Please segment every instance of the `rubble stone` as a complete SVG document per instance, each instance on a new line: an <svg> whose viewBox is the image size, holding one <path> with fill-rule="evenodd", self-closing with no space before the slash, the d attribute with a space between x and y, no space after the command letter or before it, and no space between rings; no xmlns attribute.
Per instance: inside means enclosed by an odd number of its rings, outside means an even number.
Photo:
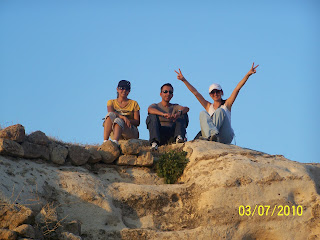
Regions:
<svg viewBox="0 0 320 240"><path fill-rule="evenodd" d="M34 215L32 210L22 205L10 204L2 204L0 207L0 228L8 228L12 230L21 225L26 223L27 224L32 222L33 220Z"/></svg>
<svg viewBox="0 0 320 240"><path fill-rule="evenodd" d="M49 146L50 152L50 158L52 162L57 164L62 165L64 164L68 155L68 149L65 147L61 145L53 143L52 142Z"/></svg>
<svg viewBox="0 0 320 240"><path fill-rule="evenodd" d="M75 220L64 224L64 228L67 232L72 233L76 235L81 235L81 223L77 220Z"/></svg>
<svg viewBox="0 0 320 240"><path fill-rule="evenodd" d="M22 143L22 146L24 150L24 157L27 158L33 159L38 158L40 158L47 161L49 160L50 156L49 148L43 145L40 145L29 142L28 143L27 141Z"/></svg>
<svg viewBox="0 0 320 240"><path fill-rule="evenodd" d="M30 225L26 224L23 224L13 230L19 234L19 236L20 236L28 238L33 238L31 239L35 238L35 232L34 228Z"/></svg>
<svg viewBox="0 0 320 240"><path fill-rule="evenodd" d="M108 142L104 142L98 149L98 150L102 157L102 161L105 163L111 163L119 157L120 153L120 152L119 148L117 144L111 141L106 141Z"/></svg>
<svg viewBox="0 0 320 240"><path fill-rule="evenodd" d="M94 147L87 147L86 149L90 152L90 156L88 162L89 163L93 163L93 164L101 161L102 159L102 157L99 151Z"/></svg>
<svg viewBox="0 0 320 240"><path fill-rule="evenodd" d="M11 230L7 229L0 229L0 240L16 240L18 236L17 237L17 233Z"/></svg>
<svg viewBox="0 0 320 240"><path fill-rule="evenodd" d="M17 157L22 157L24 154L24 150L22 146L14 141L9 139L4 139L0 138L0 153L1 155L5 155Z"/></svg>
<svg viewBox="0 0 320 240"><path fill-rule="evenodd" d="M0 131L0 138L11 139L9 140L15 141L19 143L23 142L25 138L25 129L21 124L17 124L8 127L1 130Z"/></svg>
<svg viewBox="0 0 320 240"><path fill-rule="evenodd" d="M147 140L135 139L131 139L129 140L120 140L119 142L122 153L126 155L135 155L139 154L142 148L145 147L149 146L149 142Z"/></svg>
<svg viewBox="0 0 320 240"><path fill-rule="evenodd" d="M140 156L130 155L121 155L118 160L117 163L117 165L123 165L136 166L140 166L149 167L153 165L154 159L153 155L149 152L144 152L139 155Z"/></svg>
<svg viewBox="0 0 320 240"><path fill-rule="evenodd" d="M86 149L83 147L75 145L73 145L68 148L69 152L69 157L72 164L78 166L86 164L88 161L90 156L90 152Z"/></svg>
<svg viewBox="0 0 320 240"><path fill-rule="evenodd" d="M43 132L39 131L36 131L27 136L27 140L32 143L40 145L49 146L50 141L48 137Z"/></svg>

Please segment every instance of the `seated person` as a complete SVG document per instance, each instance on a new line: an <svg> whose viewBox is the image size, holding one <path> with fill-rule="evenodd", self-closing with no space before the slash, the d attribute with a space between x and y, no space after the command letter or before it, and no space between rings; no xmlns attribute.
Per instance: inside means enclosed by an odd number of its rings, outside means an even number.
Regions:
<svg viewBox="0 0 320 240"><path fill-rule="evenodd" d="M133 100L127 98L128 94L130 93L131 85L129 81L125 80L121 80L118 84L117 91L117 99L109 100L107 103L108 114L106 116L103 124L104 128L104 142L108 141L110 134L113 140L110 140L118 144L118 139L135 139L139 138L139 133L137 128L140 123L140 114L139 112L140 108L137 102Z"/></svg>
<svg viewBox="0 0 320 240"><path fill-rule="evenodd" d="M176 141L176 143L181 143L185 141L186 129L188 125L188 118L187 113L190 109L188 107L184 107L177 104L171 104L170 101L173 96L173 86L169 83L165 83L161 88L160 94L162 101L156 104L150 105L148 109L148 116L146 120L147 127L149 131L150 137L149 141L151 145L151 150L157 150L158 146Z"/></svg>
<svg viewBox="0 0 320 240"><path fill-rule="evenodd" d="M182 81L186 86L195 96L199 102L204 108L206 111L200 112L201 138L206 140L219 142L221 143L230 144L234 136L234 132L231 126L231 109L240 91L251 75L256 73L256 68L260 65L254 66L253 62L251 69L237 85L233 91L230 97L226 100L222 99L223 91L220 85L216 83L212 84L209 88L209 95L211 99L212 103L208 101L186 80L181 71L182 70L176 71L177 75L177 79ZM196 136L197 139L200 134Z"/></svg>

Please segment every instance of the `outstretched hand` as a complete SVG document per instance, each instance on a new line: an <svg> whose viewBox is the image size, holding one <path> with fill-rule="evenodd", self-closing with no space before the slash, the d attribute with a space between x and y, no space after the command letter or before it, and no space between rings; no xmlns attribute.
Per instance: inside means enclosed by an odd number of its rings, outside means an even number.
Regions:
<svg viewBox="0 0 320 240"><path fill-rule="evenodd" d="M175 71L178 75L177 74L177 79L182 81L186 80L183 75L179 67L179 71L178 73L175 69Z"/></svg>
<svg viewBox="0 0 320 240"><path fill-rule="evenodd" d="M260 65L258 65L254 67L254 61L252 65L252 66L248 73L249 76L256 73L256 68Z"/></svg>

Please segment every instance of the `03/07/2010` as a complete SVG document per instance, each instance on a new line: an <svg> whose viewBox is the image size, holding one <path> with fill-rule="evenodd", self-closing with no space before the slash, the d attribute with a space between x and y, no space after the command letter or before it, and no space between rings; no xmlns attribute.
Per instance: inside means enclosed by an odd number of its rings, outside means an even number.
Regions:
<svg viewBox="0 0 320 240"><path fill-rule="evenodd" d="M256 211L259 216L266 216L271 215L272 217L275 213L278 216L290 216L288 215L297 216L302 216L303 212L303 207L300 205L296 206L282 205L276 205L272 208L272 212L270 215L269 209L272 207L269 205L255 205L255 207L254 208L249 205L243 206L245 205L240 205L239 208L239 215L242 216L246 215L247 216L252 216L256 213Z"/></svg>

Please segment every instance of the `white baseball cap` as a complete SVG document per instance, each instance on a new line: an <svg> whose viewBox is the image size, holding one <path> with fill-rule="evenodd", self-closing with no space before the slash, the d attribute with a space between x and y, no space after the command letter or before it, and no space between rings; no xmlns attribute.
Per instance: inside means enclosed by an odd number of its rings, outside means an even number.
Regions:
<svg viewBox="0 0 320 240"><path fill-rule="evenodd" d="M210 85L209 89L209 93L213 90L215 89L220 90L222 90L221 86L219 84L215 83L212 83L214 84Z"/></svg>

